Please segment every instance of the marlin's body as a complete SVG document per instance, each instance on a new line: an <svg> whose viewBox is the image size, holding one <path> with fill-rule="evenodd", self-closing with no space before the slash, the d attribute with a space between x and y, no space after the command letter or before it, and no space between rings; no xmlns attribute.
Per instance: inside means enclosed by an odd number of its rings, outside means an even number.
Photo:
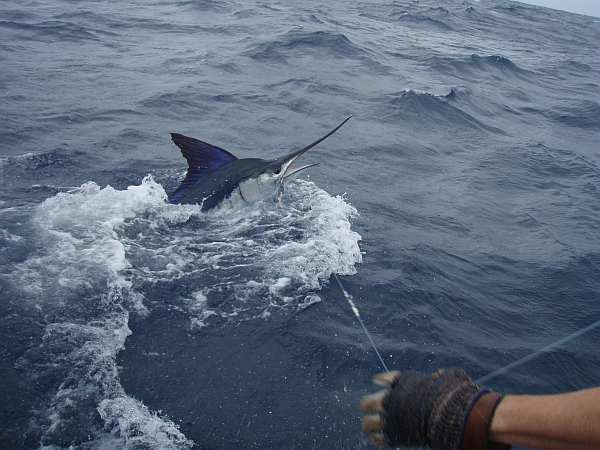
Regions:
<svg viewBox="0 0 600 450"><path fill-rule="evenodd" d="M180 185L169 197L170 203L187 204L201 204L203 212L213 208L237 190L243 200L253 201L272 194L276 200L280 198L285 180L302 170L315 165L312 164L297 168L292 168L291 164L301 155L331 135L350 119L349 117L323 137L306 147L274 160L267 160L256 158L247 158L239 159L227 151L204 142L175 133L171 134L172 140L181 150L188 163L188 170L186 176Z"/></svg>
<svg viewBox="0 0 600 450"><path fill-rule="evenodd" d="M258 178L262 172L262 170L268 161L254 158L247 159L237 159L220 167L215 170L201 176L195 181L186 185L182 184L169 198L171 203L192 204L202 204L202 210L208 210L216 206L223 200L229 197L239 187L242 182L254 178Z"/></svg>

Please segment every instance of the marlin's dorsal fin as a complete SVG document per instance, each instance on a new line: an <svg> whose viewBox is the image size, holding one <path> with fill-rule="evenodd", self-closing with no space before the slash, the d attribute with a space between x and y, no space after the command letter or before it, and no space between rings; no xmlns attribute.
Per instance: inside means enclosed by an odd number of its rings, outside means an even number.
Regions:
<svg viewBox="0 0 600 450"><path fill-rule="evenodd" d="M237 159L233 154L223 149L196 139L176 133L171 133L172 140L180 149L184 157L188 163L188 169L185 178L177 189L170 197L170 202L178 202L179 198L191 184L195 183L204 174L209 173L226 164Z"/></svg>

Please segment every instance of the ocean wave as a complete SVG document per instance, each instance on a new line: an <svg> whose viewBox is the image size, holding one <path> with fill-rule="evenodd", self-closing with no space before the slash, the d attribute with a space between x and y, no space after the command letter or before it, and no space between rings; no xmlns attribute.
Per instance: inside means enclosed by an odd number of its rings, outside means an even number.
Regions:
<svg viewBox="0 0 600 450"><path fill-rule="evenodd" d="M546 26L552 27L558 21L569 21L571 14L561 14L558 9L541 7L537 5L521 3L509 1L497 4L491 8L491 12L504 16L510 20L512 25L518 31L522 30L522 27L533 26L543 28Z"/></svg>
<svg viewBox="0 0 600 450"><path fill-rule="evenodd" d="M478 189L494 189L511 193L538 192L542 190L563 190L579 183L583 178L598 179L598 170L575 151L568 149L547 146L540 143L535 143L504 149L500 152L488 156L480 161L480 169L494 170L495 178L483 178L475 177L473 181ZM598 222L594 217L588 217L589 222Z"/></svg>
<svg viewBox="0 0 600 450"><path fill-rule="evenodd" d="M389 19L395 20L401 23L409 25L414 25L420 27L433 28L438 30L447 31L452 30L452 27L446 22L440 19L435 18L430 16L426 14L418 14L406 12L402 12L400 13L392 14Z"/></svg>
<svg viewBox="0 0 600 450"><path fill-rule="evenodd" d="M480 55L473 54L470 58L471 63L474 65L478 65L483 66L487 65L503 69L507 69L511 71L521 71L521 69L512 61L509 58L499 55L480 56Z"/></svg>
<svg viewBox="0 0 600 450"><path fill-rule="evenodd" d="M30 23L11 21L0 21L0 29L5 29L20 33L27 33L27 36L21 35L22 39L27 38L47 42L50 38L55 40L80 42L81 41L100 41L103 36L114 36L114 33L94 27L82 26L74 23L57 20L45 21L35 23Z"/></svg>
<svg viewBox="0 0 600 450"><path fill-rule="evenodd" d="M53 17L56 22L67 23L79 22L87 24L85 29L93 30L99 34L106 34L110 36L121 36L125 30L129 30L138 32L151 30L153 32L181 34L188 34L200 32L204 32L213 34L218 33L229 33L240 30L240 26L232 25L222 26L213 24L187 23L177 23L158 17L151 17L135 16L123 17L105 12L99 12L88 10L85 11L79 10L77 11L71 11L59 14ZM189 7L188 10L192 10L197 9L201 11L200 2L190 1L185 1L176 6ZM210 8L203 10L207 12ZM171 2L169 6L174 6ZM162 5L157 3L156 6Z"/></svg>
<svg viewBox="0 0 600 450"><path fill-rule="evenodd" d="M424 13L431 14L446 16L450 15L450 11L446 8L441 6L433 6L431 7L427 7L424 11Z"/></svg>
<svg viewBox="0 0 600 450"><path fill-rule="evenodd" d="M484 123L461 109L455 104L448 101L456 98L461 89L452 90L446 95L435 95L429 92L412 90L408 89L399 93L387 95L379 104L384 105L382 111L385 119L389 121L401 121L413 124L418 123L420 127L426 126L436 128L442 127L447 128L459 128L500 133L501 131Z"/></svg>
<svg viewBox="0 0 600 450"><path fill-rule="evenodd" d="M121 122L125 116L142 116L143 114L137 111L130 109L112 109L100 110L92 109L78 108L65 112L49 112L38 116L37 121L46 124L54 124L63 126L67 124L71 125L76 124L87 124L95 122Z"/></svg>
<svg viewBox="0 0 600 450"><path fill-rule="evenodd" d="M568 66L569 68L574 69L581 72L587 73L593 71L593 68L588 64L580 62L575 60L569 59L564 62L564 64Z"/></svg>
<svg viewBox="0 0 600 450"><path fill-rule="evenodd" d="M200 11L214 11L219 12L223 11L227 9L227 2L220 0L183 0L185 1L168 2L164 2L158 3L171 7L175 6L180 7L189 7L189 9Z"/></svg>
<svg viewBox="0 0 600 450"><path fill-rule="evenodd" d="M12 9L3 9L2 11L3 19L11 21L26 21L33 20L36 15L32 9L27 10L23 9L24 10Z"/></svg>
<svg viewBox="0 0 600 450"><path fill-rule="evenodd" d="M242 68L238 65L232 62L224 62L226 63L222 63L210 64L216 69L218 69L230 74L239 74L243 73L243 72Z"/></svg>
<svg viewBox="0 0 600 450"><path fill-rule="evenodd" d="M490 55L484 56L473 54L468 57L447 57L435 56L428 59L428 63L433 69L442 73L451 74L459 78L463 78L466 76L481 76L481 74L488 74L492 76L505 78L507 76L525 76L528 72L516 65L513 61L506 57L501 55Z"/></svg>
<svg viewBox="0 0 600 450"><path fill-rule="evenodd" d="M513 16L517 16L525 18L536 21L540 20L540 13L543 9L523 4L519 4L515 2L505 2L495 5L492 9L492 11L496 11L502 13Z"/></svg>
<svg viewBox="0 0 600 450"><path fill-rule="evenodd" d="M277 62L287 62L287 58L297 52L311 52L337 56L338 57L358 59L368 58L367 52L349 39L346 35L327 31L317 31L311 32L300 30L293 30L285 34L276 38L253 46L245 52L246 55L257 60Z"/></svg>
<svg viewBox="0 0 600 450"><path fill-rule="evenodd" d="M594 130L600 128L600 104L591 99L575 102L570 101L552 108L545 109L537 107L527 106L519 108L523 114L533 114L541 116L552 121L569 127Z"/></svg>
<svg viewBox="0 0 600 450"><path fill-rule="evenodd" d="M292 90L301 90L304 92L334 95L353 95L357 92L350 87L337 84L324 82L318 79L298 78L292 78L267 85L268 89L275 89L286 88ZM285 95L287 91L283 91L278 94L281 95Z"/></svg>
<svg viewBox="0 0 600 450"><path fill-rule="evenodd" d="M7 52L14 52L18 51L18 46L4 42L0 42L0 51ZM0 86L0 87L4 87L5 86Z"/></svg>
<svg viewBox="0 0 600 450"><path fill-rule="evenodd" d="M600 103L590 99L554 108L549 111L544 111L543 114L550 119L568 126L586 129L600 130Z"/></svg>
<svg viewBox="0 0 600 450"><path fill-rule="evenodd" d="M438 95L438 97L442 97L449 100L454 100L458 99L467 98L470 94L470 90L463 86L453 86L455 87L451 87L447 94Z"/></svg>
<svg viewBox="0 0 600 450"><path fill-rule="evenodd" d="M563 80L568 76L573 76L582 78L588 80L594 69L591 65L572 59L566 59L568 60L556 61L538 71L548 78ZM590 87L593 89L595 86L588 85L584 87Z"/></svg>
<svg viewBox="0 0 600 450"><path fill-rule="evenodd" d="M54 167L65 167L72 166L77 156L82 154L79 152L69 153L58 149L53 151L43 152L30 152L15 156L11 156L0 158L0 170L10 168L23 169L27 171L32 171L43 168Z"/></svg>
<svg viewBox="0 0 600 450"><path fill-rule="evenodd" d="M269 97L264 93L254 93L251 91L240 92L234 91L226 93L210 94L191 86L180 88L178 91L161 93L142 100L140 106L151 111L159 111L162 116L172 117L176 118L187 117L191 114L196 115L203 113L209 113L213 116L219 112L214 104L227 105L231 105L237 108L242 104L250 106L263 105L269 105ZM221 111L221 114L225 115L226 111Z"/></svg>

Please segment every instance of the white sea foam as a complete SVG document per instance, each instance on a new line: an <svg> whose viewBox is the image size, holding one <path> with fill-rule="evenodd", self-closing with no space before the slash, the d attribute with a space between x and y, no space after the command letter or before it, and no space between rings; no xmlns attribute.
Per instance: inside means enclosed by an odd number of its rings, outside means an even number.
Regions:
<svg viewBox="0 0 600 450"><path fill-rule="evenodd" d="M353 274L362 258L358 244L360 236L351 230L350 221L357 211L341 197L331 196L310 182L295 179L288 185L282 208L269 200L247 203L235 195L216 210L203 214L198 206L170 205L161 186L147 176L140 185L121 190L89 183L47 199L38 208L33 219L39 230L40 251L15 268L26 298L41 309L48 322L42 342L22 358L21 364L39 378L61 380L39 411L37 424L42 431L42 443L48 448L82 440L90 441L89 448L180 449L192 445L171 420L148 410L141 402L127 396L120 383L116 359L129 333L128 320L131 313L146 314L145 298L154 298L163 292L154 288L157 283L176 286L175 294L157 300L187 314L192 328L202 328L215 323L268 318L275 312L295 311L322 301L316 293L332 273ZM90 425L99 421L103 426Z"/></svg>
<svg viewBox="0 0 600 450"><path fill-rule="evenodd" d="M314 294L305 297L305 299L298 305L300 310L301 309L305 309L315 304L322 302L321 296Z"/></svg>
<svg viewBox="0 0 600 450"><path fill-rule="evenodd" d="M351 274L356 272L355 264L362 262L358 243L361 237L351 229L351 220L357 211L341 197L331 196L309 181L295 180L288 185L282 207L278 207L271 199L248 203L235 194L221 206L209 213L193 215L192 220L184 226L173 230L172 224L149 217L138 217L122 228L121 240L128 250L128 257L133 266L126 271L135 285L141 284L148 286L142 290L151 290L151 284L177 282L179 291L187 291L179 302L176 298L161 299L161 302L174 302L187 308L193 326L204 326L214 320L236 321L268 316L271 310L298 309L307 295L319 289L332 273ZM171 211L163 210L163 217L170 217ZM211 307L213 303L219 304L218 308ZM197 293L202 292L201 302Z"/></svg>
<svg viewBox="0 0 600 450"><path fill-rule="evenodd" d="M0 169L2 169L7 166L8 166L12 163L18 164L22 164L22 162L26 161L35 157L36 157L36 153L29 152L24 154L16 156L6 157L1 157L0 160Z"/></svg>
<svg viewBox="0 0 600 450"><path fill-rule="evenodd" d="M120 435L124 440L126 449L135 449L144 448L162 450L178 450L191 448L193 443L185 437L173 422L150 411L140 402L128 396L120 396L120 397L102 400L98 408L101 417L108 427L112 427L112 435Z"/></svg>
<svg viewBox="0 0 600 450"><path fill-rule="evenodd" d="M18 242L23 240L24 239L20 236L13 234L8 231L4 229L0 229L0 240L3 240L13 242Z"/></svg>
<svg viewBox="0 0 600 450"><path fill-rule="evenodd" d="M64 448L69 442L86 441L89 448L110 448L163 449L188 448L192 445L170 420L150 412L142 403L126 396L119 381L116 359L129 333L128 320L130 311L145 313L141 294L132 289L131 283L122 273L130 266L125 248L116 231L124 222L142 214L152 214L153 209L174 207L165 203L166 194L160 185L148 177L141 184L121 191L108 187L102 189L94 183L87 183L77 189L49 198L38 207L34 220L39 230L40 252L15 268L15 276L19 277L27 298L39 306L48 322L42 341L38 347L30 350L19 363L37 378L48 380L61 380L37 412L36 424L41 430L43 448ZM94 427L98 415L104 426ZM187 213L179 210L174 216Z"/></svg>
<svg viewBox="0 0 600 450"><path fill-rule="evenodd" d="M196 329L206 326L205 320L217 313L207 308L207 296L201 291L192 293L192 297L187 303L187 309L191 316L191 327Z"/></svg>

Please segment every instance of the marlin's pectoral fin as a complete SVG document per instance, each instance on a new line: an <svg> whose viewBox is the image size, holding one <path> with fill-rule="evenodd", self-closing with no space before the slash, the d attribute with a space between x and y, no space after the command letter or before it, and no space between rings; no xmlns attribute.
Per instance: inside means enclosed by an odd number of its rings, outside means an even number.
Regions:
<svg viewBox="0 0 600 450"><path fill-rule="evenodd" d="M170 203L179 203L186 190L202 176L215 170L224 165L237 159L233 154L221 148L193 138L176 133L171 133L171 137L173 141L180 149L182 154L188 163L188 168L186 176L180 185L169 198Z"/></svg>

